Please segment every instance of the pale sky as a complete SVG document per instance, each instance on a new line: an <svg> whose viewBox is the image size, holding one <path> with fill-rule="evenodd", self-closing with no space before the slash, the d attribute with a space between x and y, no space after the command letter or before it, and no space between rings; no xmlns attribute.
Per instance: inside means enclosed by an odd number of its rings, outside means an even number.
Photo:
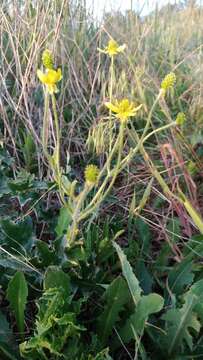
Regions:
<svg viewBox="0 0 203 360"><path fill-rule="evenodd" d="M101 17L104 10L104 8L107 12L113 10L111 9L123 11L127 10L131 8L131 2L133 6L133 9L140 11L142 16L146 15L155 8L155 4L157 3L159 8L164 5L168 4L168 3L172 4L177 3L180 1L178 0L86 0L87 6L87 7L92 9L92 7L94 11L94 15L99 18Z"/></svg>

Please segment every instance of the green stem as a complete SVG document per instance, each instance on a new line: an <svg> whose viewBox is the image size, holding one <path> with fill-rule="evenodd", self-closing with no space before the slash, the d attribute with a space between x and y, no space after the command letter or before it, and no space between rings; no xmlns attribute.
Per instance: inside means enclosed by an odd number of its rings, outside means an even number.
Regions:
<svg viewBox="0 0 203 360"><path fill-rule="evenodd" d="M120 135L119 133L116 141L106 161L106 162L103 167L101 171L100 172L98 179L99 181L104 174L107 168L108 169L110 165L110 164L115 152L117 149L119 145L119 139Z"/></svg>
<svg viewBox="0 0 203 360"><path fill-rule="evenodd" d="M109 193L112 188L117 177L120 172L121 156L122 156L123 144L125 125L125 123L121 123L119 135L119 140L118 155L116 167L110 172L109 176L107 176L104 182L100 188L97 193L88 206L79 218L79 222L80 221L85 218L98 208L99 204L104 200ZM102 192L109 179L112 175L112 179L106 191L102 194ZM99 198L101 194L101 198L99 200Z"/></svg>
<svg viewBox="0 0 203 360"><path fill-rule="evenodd" d="M62 203L65 204L64 195L65 190L61 180L60 165L60 134L58 118L57 112L55 95L53 93L51 97L52 101L52 105L54 117L54 121L56 134L55 145L54 158L54 162L52 157L49 153L48 150L48 146L49 124L48 120L49 98L49 94L47 90L45 91L44 112L43 124L42 135L42 141L43 151L53 172L54 176L54 178L59 187L60 198Z"/></svg>
<svg viewBox="0 0 203 360"><path fill-rule="evenodd" d="M60 169L60 133L58 117L56 105L56 99L54 94L51 95L52 101L52 105L54 117L55 128L56 134L56 146L55 150L56 154L55 153L56 159L55 157L58 173L59 175Z"/></svg>
<svg viewBox="0 0 203 360"><path fill-rule="evenodd" d="M140 139L138 135L136 139L137 140L137 144L135 148L122 160L121 165L121 170L124 168L140 149L143 143L146 139L145 135L146 135L150 126L153 113L154 110L159 101L161 96L162 96L162 92L160 89L160 91L154 102L147 118L146 124L141 137ZM133 132L132 132L128 130L128 132L131 138L133 138ZM134 132L136 132L135 130L134 128Z"/></svg>
<svg viewBox="0 0 203 360"><path fill-rule="evenodd" d="M148 116L147 119L146 125L143 132L140 141L141 139L141 143L145 137L145 136L149 129L151 122L152 116L156 106L158 103L162 95L162 91L160 90L158 95L155 100L151 108Z"/></svg>
<svg viewBox="0 0 203 360"><path fill-rule="evenodd" d="M80 194L75 208L72 217L72 225L70 230L70 234L69 232L67 238L68 242L68 246L71 246L77 234L79 219L79 214L84 202L87 195L91 189L91 185L90 187L86 182L83 190Z"/></svg>
<svg viewBox="0 0 203 360"><path fill-rule="evenodd" d="M128 154L121 162L121 156L120 158L121 151L119 150L117 165L119 161L119 169L116 165L116 169L112 169L114 174L112 180L108 188L104 194L102 195L103 189L104 189L108 181L110 176L112 176L112 170L108 177L107 176L102 185L88 206L83 214L81 215L80 220L84 219L85 218L93 211L97 208L99 203L105 198L111 189L119 172L121 171L140 149L141 145L142 147L143 139L145 142L145 135L149 129L153 112L162 95L162 92L160 91L153 104L149 114L147 120L142 136L140 139L138 137L138 143L137 145L130 154ZM101 177L108 166L115 150L115 148L111 149L113 150L108 159L101 172L99 177L102 178ZM123 140L124 124L122 122L121 124L118 142L119 144L119 149L120 147L120 143L124 141ZM103 199L99 199L99 198L101 194ZM115 143L116 147L117 147L117 142Z"/></svg>
<svg viewBox="0 0 203 360"><path fill-rule="evenodd" d="M106 170L110 165L110 163L115 152L119 147L121 127L116 141L112 150L101 171L98 177L98 181L99 181L105 172ZM98 199L102 193L108 182L110 177L112 176L112 172L114 172L114 169L112 169L106 176L102 184L92 200L88 206L87 206L86 210L89 210L94 204Z"/></svg>
<svg viewBox="0 0 203 360"><path fill-rule="evenodd" d="M118 174L118 170L116 166L116 169L113 169L113 173L115 170L115 173L109 186L105 193L102 195L102 193L109 179L112 174L112 170L110 173L106 178L94 197L88 206L85 211L81 216L80 219L84 219L86 217L93 211L109 192L111 189L113 185ZM162 94L161 90L158 95L153 104L148 116L147 120L142 136L137 145L135 149L134 148L130 155L131 156L127 155L121 162L121 158L119 154L120 159L118 159L119 161L119 168L120 166L119 172L123 169L133 156L138 152L140 147L142 143L145 138L145 134L146 134L150 126L152 115L154 110L162 95ZM106 170L109 166L115 151L120 141L120 138L121 134L119 134L119 136L110 154L101 172L100 173L99 178L100 180ZM113 72L113 58L112 56L111 63L111 75L110 96L110 100L111 102L112 94ZM123 124L122 124L120 128L122 132L124 131ZM110 121L111 119L111 110L109 113ZM101 195L102 199L98 200Z"/></svg>
<svg viewBox="0 0 203 360"><path fill-rule="evenodd" d="M42 136L42 144L44 153L47 155L48 151L47 149L48 143L48 135L49 127L48 116L49 98L49 94L47 90L45 91L44 106L44 115L43 119Z"/></svg>
<svg viewBox="0 0 203 360"><path fill-rule="evenodd" d="M142 141L142 144L149 138L156 133L160 132L167 129L171 127L173 127L177 125L175 121L171 123L163 126L159 128L154 130L147 135L146 135Z"/></svg>
<svg viewBox="0 0 203 360"><path fill-rule="evenodd" d="M110 75L110 90L109 95L110 103L112 103L113 86L113 82L114 68L114 56L111 57ZM112 143L112 111L110 108L109 113L109 120L110 136L110 143L109 146L110 144L110 149L111 151Z"/></svg>
<svg viewBox="0 0 203 360"><path fill-rule="evenodd" d="M51 95L52 102L52 106L54 118L55 132L56 135L55 140L55 148L53 156L53 161L51 161L52 168L54 172L55 181L56 181L59 187L59 192L61 201L64 205L66 203L64 199L64 191L65 191L62 180L62 175L60 167L60 136L61 136L60 132L58 116L57 111L56 103L56 99L54 94Z"/></svg>

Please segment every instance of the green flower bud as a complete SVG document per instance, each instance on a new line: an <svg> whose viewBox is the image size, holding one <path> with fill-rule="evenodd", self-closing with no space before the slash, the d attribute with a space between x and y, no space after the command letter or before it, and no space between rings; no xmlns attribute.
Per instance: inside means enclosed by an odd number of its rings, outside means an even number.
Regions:
<svg viewBox="0 0 203 360"><path fill-rule="evenodd" d="M85 170L85 181L88 183L92 184L96 184L98 178L99 172L99 170L97 166L90 164L92 165L88 165Z"/></svg>
<svg viewBox="0 0 203 360"><path fill-rule="evenodd" d="M180 126L184 124L186 120L186 117L184 113L183 112L179 112L177 115L176 120L176 124Z"/></svg>
<svg viewBox="0 0 203 360"><path fill-rule="evenodd" d="M45 68L48 69L53 69L53 65L54 63L52 54L50 50L47 49L43 52L42 57L42 62Z"/></svg>
<svg viewBox="0 0 203 360"><path fill-rule="evenodd" d="M167 91L169 89L174 87L176 81L176 77L174 73L172 72L170 73L167 75L166 75L161 84L161 89L164 89L162 90Z"/></svg>

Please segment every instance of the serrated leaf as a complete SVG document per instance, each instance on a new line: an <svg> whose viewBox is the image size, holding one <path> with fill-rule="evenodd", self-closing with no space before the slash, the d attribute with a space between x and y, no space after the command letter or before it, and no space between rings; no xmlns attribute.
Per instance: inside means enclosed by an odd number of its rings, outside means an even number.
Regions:
<svg viewBox="0 0 203 360"><path fill-rule="evenodd" d="M50 288L44 292L42 296L39 300L37 304L38 310L36 325L36 334L37 332L38 336L42 336L45 333L52 327L53 319L54 317L59 318L60 313L63 308L64 302L64 295L62 292L61 288Z"/></svg>
<svg viewBox="0 0 203 360"><path fill-rule="evenodd" d="M51 288L63 288L64 291L66 296L68 297L70 293L71 288L70 287L70 279L68 275L69 274L64 273L64 271L60 270L60 268L56 266L50 266L46 271L44 281L44 289L47 290Z"/></svg>
<svg viewBox="0 0 203 360"><path fill-rule="evenodd" d="M76 314L71 312L66 312L68 300L66 296L64 296L64 292L61 287L59 288L50 288L45 291L37 303L38 311L36 318L35 331L33 336L27 341L21 344L20 345L20 351L23 357L29 359L41 359L43 354L43 359L59 359L62 355L66 354L66 347L71 351L71 341L76 341L80 335L80 332L86 330L81 326L76 324Z"/></svg>
<svg viewBox="0 0 203 360"><path fill-rule="evenodd" d="M28 292L27 282L26 281L23 273L21 272L16 272L12 279L10 281L8 285L6 296L10 304L11 309L14 311L15 316L18 328L21 333L25 332L24 331L24 314Z"/></svg>
<svg viewBox="0 0 203 360"><path fill-rule="evenodd" d="M185 289L185 287L191 284L194 278L194 275L192 271L193 270L193 266L192 261L186 261L188 260L184 261L183 261L179 264L178 264L170 271L168 279L169 289L170 287L170 292L175 293L173 294L179 295L183 293Z"/></svg>
<svg viewBox="0 0 203 360"><path fill-rule="evenodd" d="M136 306L140 299L142 290L136 277L129 262L128 261L126 256L119 245L117 243L113 242L113 245L116 250L121 263L122 270L123 276L124 276L126 280L132 297L135 304Z"/></svg>
<svg viewBox="0 0 203 360"><path fill-rule="evenodd" d="M98 325L98 331L102 344L105 344L112 331L115 324L119 319L119 314L123 308L123 307L129 299L129 293L127 285L124 279L118 277L109 285L104 295L104 300L105 298L106 303L104 311L99 318Z"/></svg>
<svg viewBox="0 0 203 360"><path fill-rule="evenodd" d="M124 326L121 330L119 334L121 336L122 340L124 343L128 343L130 340L134 338L134 333L141 335L142 335L146 323L150 315L158 312L162 310L164 303L164 299L159 295L155 293L153 293L146 296L142 296L140 300L134 313L127 320Z"/></svg>
<svg viewBox="0 0 203 360"><path fill-rule="evenodd" d="M170 356L176 352L183 342L184 339L190 349L192 349L193 343L192 335L190 332L191 328L192 330L198 333L200 329L200 324L194 311L195 306L198 302L198 297L194 294L188 292L185 298L185 302L181 309L172 309L168 310L166 314L161 318L166 321L167 327L167 335L164 340L164 349L168 348L168 353Z"/></svg>
<svg viewBox="0 0 203 360"><path fill-rule="evenodd" d="M202 325L203 323L203 280L199 280L199 281L193 284L190 289L188 293L190 293L196 295L198 297L198 301L194 308L194 312L198 314L198 318L200 319Z"/></svg>
<svg viewBox="0 0 203 360"><path fill-rule="evenodd" d="M52 264L56 263L56 261L57 255L55 250L49 247L49 246L45 241L37 240L36 243L36 253L33 262L38 268L46 267Z"/></svg>

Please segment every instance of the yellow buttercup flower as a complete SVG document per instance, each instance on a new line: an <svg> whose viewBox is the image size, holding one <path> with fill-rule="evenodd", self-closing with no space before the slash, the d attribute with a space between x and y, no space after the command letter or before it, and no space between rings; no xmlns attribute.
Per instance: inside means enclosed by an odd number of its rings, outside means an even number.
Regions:
<svg viewBox="0 0 203 360"><path fill-rule="evenodd" d="M90 165L88 165L85 169L85 181L90 184L92 185L97 183L98 176L99 174L99 170L97 166L92 164Z"/></svg>
<svg viewBox="0 0 203 360"><path fill-rule="evenodd" d="M117 100L116 99L115 104L109 103L111 102L106 102L105 105L108 109L115 113L117 115L115 115L120 121L125 122L127 121L129 117L131 117L135 116L137 112L142 106L142 104L136 107L134 103L129 101L128 99L124 99L120 101Z"/></svg>
<svg viewBox="0 0 203 360"><path fill-rule="evenodd" d="M106 47L103 49L98 48L99 51L103 53L107 54L111 57L118 54L119 53L125 52L124 51L126 47L126 45L124 44L120 46L119 46L117 42L112 39L111 39Z"/></svg>
<svg viewBox="0 0 203 360"><path fill-rule="evenodd" d="M59 92L58 91L58 87L57 89L56 83L60 81L62 78L62 76L61 69L55 70L51 69L47 69L45 73L38 69L37 71L37 75L41 82L46 85L47 88L49 93L51 94Z"/></svg>

